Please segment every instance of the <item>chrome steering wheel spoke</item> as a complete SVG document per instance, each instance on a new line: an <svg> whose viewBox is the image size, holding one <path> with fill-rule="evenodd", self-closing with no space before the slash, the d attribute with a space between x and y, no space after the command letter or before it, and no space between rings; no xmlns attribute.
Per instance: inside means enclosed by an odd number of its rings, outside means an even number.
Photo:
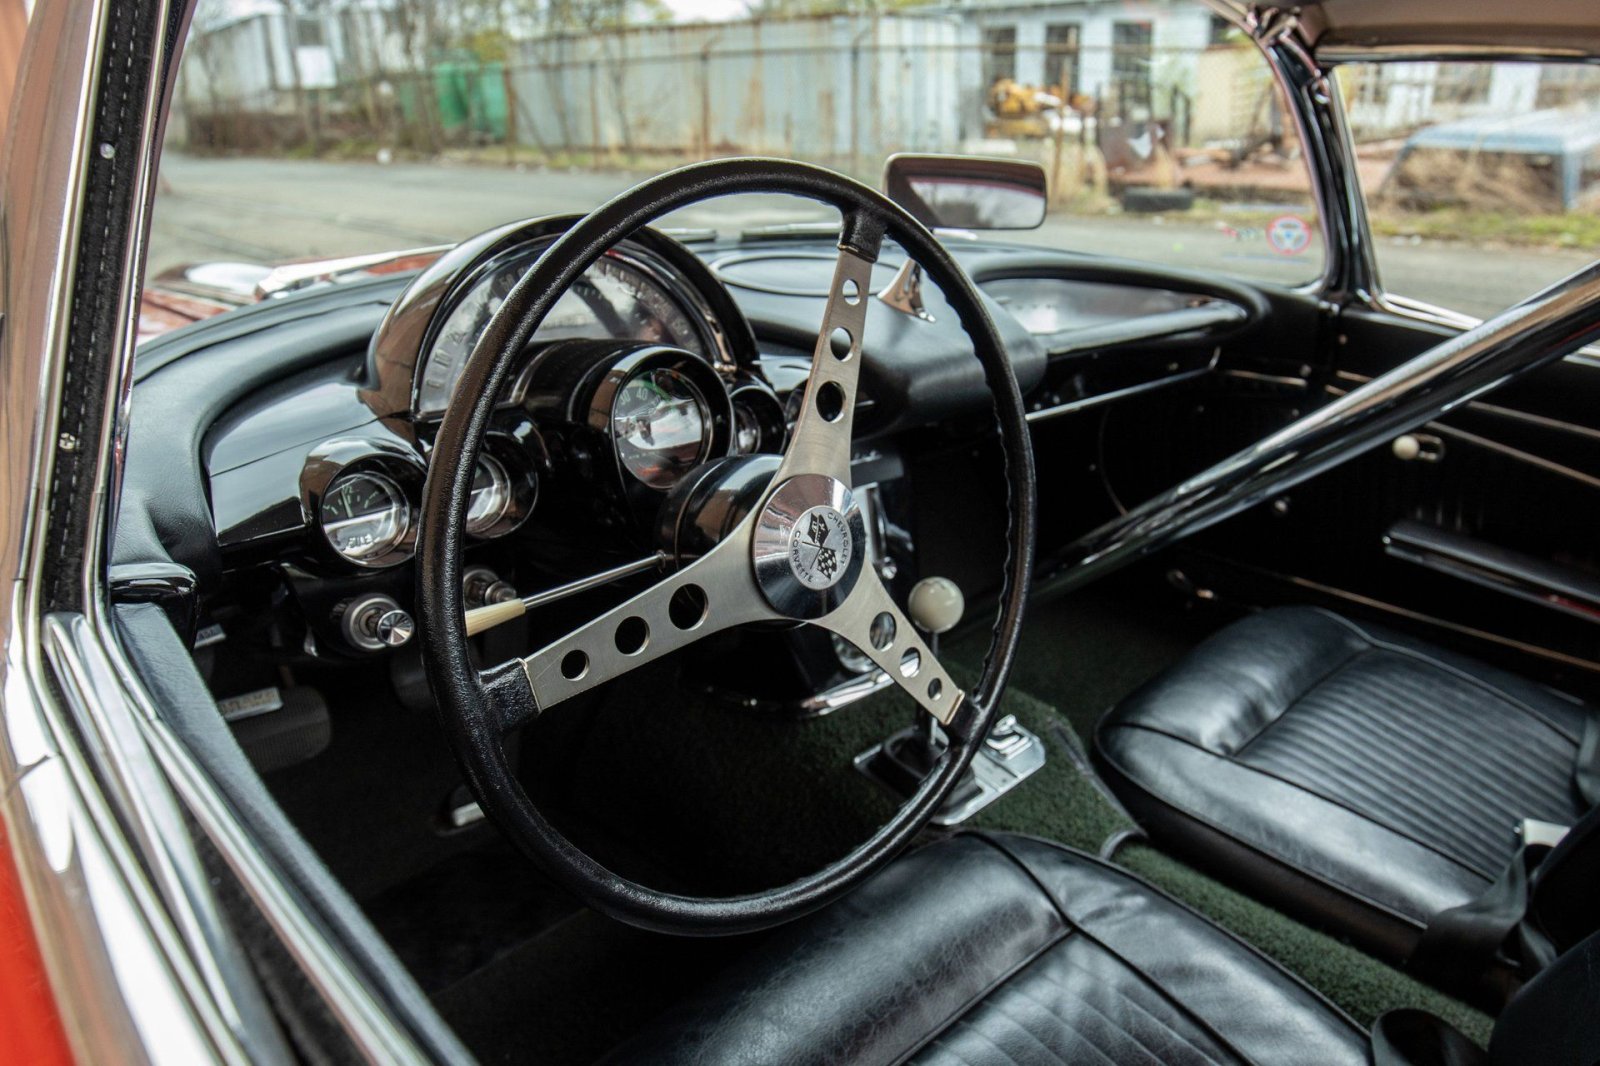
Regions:
<svg viewBox="0 0 1600 1066"><path fill-rule="evenodd" d="M813 356L802 405L780 468L774 479L775 486L798 474L821 474L850 487L850 460L854 410L857 398L863 334L871 292L870 283L874 261L848 248L840 249Z"/></svg>
<svg viewBox="0 0 1600 1066"><path fill-rule="evenodd" d="M835 610L813 622L847 640L865 654L927 712L941 723L949 726L965 696L894 601L871 567L864 571L843 603Z"/></svg>
<svg viewBox="0 0 1600 1066"><path fill-rule="evenodd" d="M757 589L749 561L754 519L749 516L709 552L676 573L520 661L537 708L542 711L721 630L746 623L779 618Z"/></svg>

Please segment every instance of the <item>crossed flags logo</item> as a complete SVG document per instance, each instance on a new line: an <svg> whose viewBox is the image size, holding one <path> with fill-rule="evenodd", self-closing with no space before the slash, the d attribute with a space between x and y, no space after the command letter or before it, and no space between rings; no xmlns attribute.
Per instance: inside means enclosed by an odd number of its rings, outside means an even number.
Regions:
<svg viewBox="0 0 1600 1066"><path fill-rule="evenodd" d="M829 535L829 527L826 519L821 513L813 513L810 518L808 532L808 540L817 550L815 566L824 576L830 578L834 575L838 564L837 555L834 549L825 545Z"/></svg>

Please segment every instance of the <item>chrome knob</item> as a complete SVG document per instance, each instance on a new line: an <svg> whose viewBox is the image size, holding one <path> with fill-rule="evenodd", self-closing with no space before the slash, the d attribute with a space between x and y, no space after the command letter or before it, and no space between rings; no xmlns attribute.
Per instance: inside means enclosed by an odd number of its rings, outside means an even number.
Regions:
<svg viewBox="0 0 1600 1066"><path fill-rule="evenodd" d="M369 594L348 602L342 609L340 619L342 634L350 645L361 651L378 651L403 645L413 637L415 627L411 616L390 596L382 594Z"/></svg>
<svg viewBox="0 0 1600 1066"><path fill-rule="evenodd" d="M908 613L913 623L925 633L936 635L947 632L959 623L964 612L964 597L958 586L950 579L936 576L923 579L914 586L908 599Z"/></svg>
<svg viewBox="0 0 1600 1066"><path fill-rule="evenodd" d="M374 624L374 636L384 645L390 647L399 647L408 642L414 634L414 623L412 617L404 609L396 608L380 615Z"/></svg>

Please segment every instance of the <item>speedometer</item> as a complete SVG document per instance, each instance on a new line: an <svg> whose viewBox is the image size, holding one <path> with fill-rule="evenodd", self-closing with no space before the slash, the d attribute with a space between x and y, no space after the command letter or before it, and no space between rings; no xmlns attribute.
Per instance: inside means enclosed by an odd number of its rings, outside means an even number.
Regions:
<svg viewBox="0 0 1600 1066"><path fill-rule="evenodd" d="M600 259L557 301L532 339L536 342L570 339L604 339L633 340L678 347L708 358L708 343L692 312L659 281L648 266L630 252L614 250ZM493 315L544 247L538 245L520 249L480 274L445 317L422 361L417 387L416 408L419 417L443 414L467 359Z"/></svg>

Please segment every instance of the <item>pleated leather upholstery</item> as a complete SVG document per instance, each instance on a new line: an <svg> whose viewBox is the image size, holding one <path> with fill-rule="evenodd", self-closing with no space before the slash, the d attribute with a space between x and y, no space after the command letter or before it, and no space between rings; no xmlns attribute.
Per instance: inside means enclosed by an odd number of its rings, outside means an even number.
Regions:
<svg viewBox="0 0 1600 1066"><path fill-rule="evenodd" d="M689 1001L610 1056L607 1062L768 1066L829 1063L869 1066L907 1061L942 1066L1058 1066L1062 1062L1112 1064L1367 1063L1367 1039L1348 1017L1252 948L1130 875L1087 855L1030 837L967 834L932 845L899 860L849 897L783 930Z"/></svg>
<svg viewBox="0 0 1600 1066"><path fill-rule="evenodd" d="M1343 932L1381 953L1404 959L1423 925L1437 912L1478 896L1503 869L1515 848L1515 824L1527 817L1571 825L1584 811L1572 779L1586 708L1572 699L1507 673L1405 637L1311 608L1264 611L1224 630L1120 704L1097 730L1096 753L1118 795L1163 843L1298 914Z"/></svg>
<svg viewBox="0 0 1600 1066"><path fill-rule="evenodd" d="M1234 1064L1242 1061L1162 993L1104 949L1083 937L1067 937L934 1037L913 1062L930 1066L964 1066L995 1062L1025 1066L1054 1066L1072 1062L1160 1063L1164 1066Z"/></svg>

